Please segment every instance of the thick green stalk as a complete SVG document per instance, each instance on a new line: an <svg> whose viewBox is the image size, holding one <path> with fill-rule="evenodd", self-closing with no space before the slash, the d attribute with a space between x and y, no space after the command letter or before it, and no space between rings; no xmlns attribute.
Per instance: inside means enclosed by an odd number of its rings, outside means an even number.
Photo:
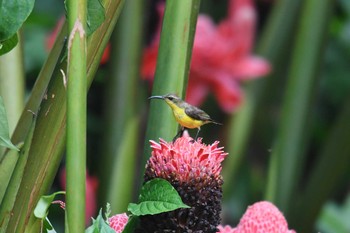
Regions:
<svg viewBox="0 0 350 233"><path fill-rule="evenodd" d="M332 0L319 1L317 0L306 0L302 10L300 25L296 35L295 49L292 55L292 58L285 97L282 109L282 115L276 140L274 144L270 162L268 184L266 196L268 200L272 201L278 205L284 213L288 215L296 185L299 179L301 169L303 166L303 152L305 140L305 129L307 125L308 115L311 103L311 99L313 88L316 82L318 66L322 53L322 47L325 37L325 33L328 26L329 12L332 7Z"/></svg>
<svg viewBox="0 0 350 233"><path fill-rule="evenodd" d="M57 42L55 43L45 64L39 75L37 80L35 84L31 95L26 105L15 130L12 139L13 142L17 145L23 144L29 131L30 127L29 127L32 123L33 114L37 114L41 102L45 95L49 81L56 67L56 64L63 53L64 42L63 44L65 33L60 33L57 38ZM8 150L0 161L0 169L1 173L0 180L0 196L6 191L8 182L12 174L18 158L19 153L12 151ZM4 216L0 215L0 219ZM2 197L0 199L2 202Z"/></svg>
<svg viewBox="0 0 350 233"><path fill-rule="evenodd" d="M23 146L19 152L15 152L18 154L11 153L10 155L15 157L19 160L16 164L15 169L10 179L9 185L7 186L6 191L4 197L4 201L1 202L0 212L0 216L2 216L0 232L2 233L6 228L11 216L11 210L14 206L16 196L12 194L17 193L23 177L25 167L27 163L29 152L30 154L30 149L35 128L36 119L34 115L32 122L30 129ZM4 159L10 159L8 156Z"/></svg>
<svg viewBox="0 0 350 233"><path fill-rule="evenodd" d="M60 162L62 158L65 142L66 114L66 90L63 84L62 74L59 69L55 69L48 89L43 85L36 85L31 96L33 107L40 106L40 110L37 115L37 120L35 132L32 142L31 148L21 184L17 193L13 193L16 197L14 207L11 211L11 218L8 227L5 231L10 232L23 232L26 227L26 222L32 223L38 221L33 214L33 210L40 196L48 192L56 173ZM99 62L117 20L124 1L106 0L103 3L105 9L106 19L104 23L88 38L87 63L87 85L89 88L99 64ZM21 123L22 117L19 123L24 129L17 127L14 136L17 140L26 137L19 133L29 130L28 120L26 116ZM60 38L64 38L66 29L58 35ZM41 92L44 99L37 99ZM47 76L43 74L43 79L46 80ZM67 65L61 64L62 69ZM42 72L48 68L44 66ZM39 83L45 83L42 79ZM63 39L57 42L62 43ZM48 59L52 59L51 54ZM51 63L47 66L51 67Z"/></svg>
<svg viewBox="0 0 350 233"><path fill-rule="evenodd" d="M256 111L261 102L263 91L268 81L267 79L271 79L273 77L267 77L260 80L254 81L248 84L245 90L245 99L244 103L236 114L232 116L229 132L229 138L228 149L230 156L227 157L223 170L223 175L225 180L224 187L224 192L227 193L235 188L234 182L235 182L237 172L246 153L246 148L250 137ZM298 11L300 6L301 0L282 0L276 2L260 40L257 48L257 52L271 63L272 69L275 70L275 68L282 59L283 54L282 52L287 45L293 32L293 26L298 17ZM229 195L225 195L224 196L229 197Z"/></svg>
<svg viewBox="0 0 350 233"><path fill-rule="evenodd" d="M6 109L10 136L11 136L20 117L24 106L24 73L22 51L22 47L20 41L16 47L9 52L1 56L0 57L0 96L2 97ZM0 147L0 160L1 160L5 151L5 147Z"/></svg>
<svg viewBox="0 0 350 233"><path fill-rule="evenodd" d="M20 117L24 107L24 78L23 59L22 55L21 42L15 48L6 54L0 56L0 95L3 99L6 110L9 127L9 132L11 136ZM18 158L18 152L6 150L12 155L4 157L5 148L0 146L0 204L2 201L2 199L12 172Z"/></svg>
<svg viewBox="0 0 350 233"><path fill-rule="evenodd" d="M156 70L152 92L153 95L163 95L169 93L175 93L182 97L184 96L186 90L192 51L194 36L195 32L200 0L185 1L173 0L168 0L166 4L161 34L159 50ZM156 140L162 138L168 141L172 140L176 134L178 126L172 115L171 111L166 104L152 99L150 106L150 110L146 134L144 160L145 161L149 158L150 154L149 140Z"/></svg>
<svg viewBox="0 0 350 233"><path fill-rule="evenodd" d="M130 185L134 179L136 168L136 162L135 164L140 137L140 122L142 115L142 105L140 105L140 96L145 101L144 91L142 87L139 72L141 52L143 20L144 0L127 0L112 37L112 45L110 65L110 75L106 81L105 109L104 114L105 120L104 146L101 151L100 178L104 181L99 188L102 206L107 202L111 203L111 209L113 213L125 212L128 203L132 201L132 194L134 186Z"/></svg>
<svg viewBox="0 0 350 233"><path fill-rule="evenodd" d="M107 192L107 202L111 204L111 209L112 213L119 213L126 212L128 204L133 201L133 191L135 187L135 172L137 167L136 164L136 155L138 151L137 143L139 129L140 125L140 121L139 117L135 116L129 119L124 130L124 136L121 140L119 144L118 149L115 153L116 157L113 162L113 166L112 170L108 173L110 177L109 176L108 182L109 186Z"/></svg>
<svg viewBox="0 0 350 233"><path fill-rule="evenodd" d="M21 43L19 43L16 47L8 53L4 55L0 56L0 95L3 99L7 114L10 133L10 135L12 134L23 110L24 104L24 77L23 58L22 54Z"/></svg>
<svg viewBox="0 0 350 233"><path fill-rule="evenodd" d="M350 96L349 96L342 110L337 118L325 144L321 149L320 157L316 163L305 186L305 190L301 199L300 205L296 205L295 208L293 218L291 218L292 222L300 232L312 232L317 217L322 207L329 196L342 184L346 181L346 175L349 174L350 154L350 146L349 142L350 134L350 126L349 122L350 116ZM304 211L300 211L301 208Z"/></svg>
<svg viewBox="0 0 350 233"><path fill-rule="evenodd" d="M65 226L66 232L74 233L75 232L84 232L85 222L85 195L86 189L85 185L86 167L86 114L87 104L86 96L87 92L86 75L87 71L86 62L86 38L87 16L87 0L68 0L67 4L68 16L68 28L69 32L68 43L67 90L67 123L66 132L67 136L66 165L66 211Z"/></svg>

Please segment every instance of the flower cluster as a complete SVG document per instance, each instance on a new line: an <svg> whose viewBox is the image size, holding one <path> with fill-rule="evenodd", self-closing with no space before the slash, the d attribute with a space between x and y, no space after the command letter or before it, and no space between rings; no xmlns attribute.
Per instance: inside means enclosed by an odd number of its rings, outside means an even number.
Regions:
<svg viewBox="0 0 350 233"><path fill-rule="evenodd" d="M181 197L183 202L191 207L187 209L179 209L172 211L154 215L140 216L140 224L135 233L160 232L190 232L225 233L296 233L292 230L288 230L288 225L282 213L272 203L265 201L258 202L249 207L244 215L241 219L237 227L223 226L219 225L220 221L222 190L221 164L227 155L224 151L222 147L218 147L219 141L209 145L202 144L201 139L194 141L185 130L184 135L173 143L169 143L161 139L159 143L151 141L152 154L146 165L145 177L145 181L151 180L155 178L163 178L170 182L177 191ZM110 225L117 232L121 232L127 221L127 216L124 214L115 216L109 219Z"/></svg>
<svg viewBox="0 0 350 233"><path fill-rule="evenodd" d="M222 168L221 163L228 154L222 151L223 147L218 147L219 142L217 141L210 145L206 145L201 142L201 137L195 142L186 132L183 137L179 138L175 143L168 143L160 138L160 143L151 140L152 155L148 162L147 166L153 174L148 174L152 177L157 177L167 179L174 179L181 183L186 182L190 182L192 179L201 178L209 179L213 177L216 179L221 179L220 173Z"/></svg>
<svg viewBox="0 0 350 233"><path fill-rule="evenodd" d="M227 225L223 226L219 225L217 233L297 233L293 230L289 230L287 222L284 217L282 213L278 209L278 208L271 203L266 201L262 201L256 203L249 207L246 212L241 219L237 227L233 228ZM122 232L127 221L127 216L124 214L120 214L115 216L110 219L110 226L118 233Z"/></svg>
<svg viewBox="0 0 350 233"><path fill-rule="evenodd" d="M146 169L144 178L146 182L155 178L161 178L167 180L177 191L185 204L191 207L187 209L179 209L172 211L155 215L142 216L140 219L140 227L135 231L144 233L151 232L173 232L177 231L184 232L200 232L215 233L220 222L222 191L223 180L220 174L221 170L221 163L228 154L224 152L222 147L218 147L219 142L215 142L210 145L203 144L199 138L196 142L185 132L183 136L179 138L173 143L169 143L161 139L159 144L151 140L152 154L146 165Z"/></svg>

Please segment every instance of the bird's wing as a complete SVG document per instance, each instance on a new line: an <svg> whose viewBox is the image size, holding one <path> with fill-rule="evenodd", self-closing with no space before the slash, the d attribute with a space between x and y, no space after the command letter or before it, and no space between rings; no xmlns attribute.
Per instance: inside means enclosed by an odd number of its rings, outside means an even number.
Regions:
<svg viewBox="0 0 350 233"><path fill-rule="evenodd" d="M194 106L190 105L185 108L185 113L192 118L196 120L208 121L212 121L209 115L202 110Z"/></svg>

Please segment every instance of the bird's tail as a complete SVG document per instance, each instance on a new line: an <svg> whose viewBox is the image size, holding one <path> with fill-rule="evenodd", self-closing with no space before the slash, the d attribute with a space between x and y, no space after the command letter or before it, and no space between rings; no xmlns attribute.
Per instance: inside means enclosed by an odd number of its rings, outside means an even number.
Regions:
<svg viewBox="0 0 350 233"><path fill-rule="evenodd" d="M210 122L211 123L213 123L219 125L223 125L223 124L211 119Z"/></svg>

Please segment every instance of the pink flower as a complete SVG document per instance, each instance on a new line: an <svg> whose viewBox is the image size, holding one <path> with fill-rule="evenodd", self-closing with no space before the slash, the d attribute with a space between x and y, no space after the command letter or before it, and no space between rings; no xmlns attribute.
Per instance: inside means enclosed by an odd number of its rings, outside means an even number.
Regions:
<svg viewBox="0 0 350 233"><path fill-rule="evenodd" d="M121 213L123 214L118 214L113 216L108 220L109 222L110 227L115 230L116 233L121 233L124 229L128 221L128 215L127 217L126 213Z"/></svg>
<svg viewBox="0 0 350 233"><path fill-rule="evenodd" d="M161 178L169 181L179 194L185 204L191 207L154 215L148 215L140 217L140 225L135 233L168 232L196 232L217 233L217 227L220 222L222 191L222 187L223 181L220 173L222 168L221 163L227 155L223 150L223 148L218 146L219 142L217 141L209 145L203 144L200 139L194 141L185 130L185 134L174 142L167 142L161 139L159 143L151 140L152 154L147 163L144 177L145 181L151 180L155 178Z"/></svg>
<svg viewBox="0 0 350 233"><path fill-rule="evenodd" d="M194 105L200 105L210 91L214 93L222 109L227 112L231 112L235 110L243 100L243 94L239 84L243 81L266 75L270 72L270 65L262 58L251 55L255 33L256 14L253 5L252 0L229 0L228 17L216 26L208 16L200 15L198 19L192 56L192 61L190 69L190 76L186 99L190 103ZM153 80L155 69L160 35L160 26L158 26L157 34L149 47L145 49L143 59L141 73L144 78ZM163 7L158 7L159 14L163 16Z"/></svg>
<svg viewBox="0 0 350 233"><path fill-rule="evenodd" d="M236 228L232 228L228 226L223 227L221 226L218 227L219 230L218 233L295 233L295 230L288 230L288 224L282 213L280 212L278 208L271 203L267 201L262 201L256 203L249 207L241 219L237 227Z"/></svg>
<svg viewBox="0 0 350 233"><path fill-rule="evenodd" d="M91 220L91 216L94 216L96 212L97 208L97 198L98 182L97 178L88 174L86 174L86 207L85 220L86 224L90 223ZM64 190L66 189L66 169L64 168L60 171L59 178L60 183Z"/></svg>
<svg viewBox="0 0 350 233"><path fill-rule="evenodd" d="M212 177L221 179L220 174L222 168L221 163L228 154L223 151L223 147L218 147L219 141L217 141L210 145L206 145L201 142L201 138L194 142L187 132L182 137L177 139L174 143L169 143L161 139L159 143L151 140L152 155L147 164L147 167L151 168L153 173L152 176L155 177L167 179L171 176L179 182L192 182L192 178L205 178Z"/></svg>

